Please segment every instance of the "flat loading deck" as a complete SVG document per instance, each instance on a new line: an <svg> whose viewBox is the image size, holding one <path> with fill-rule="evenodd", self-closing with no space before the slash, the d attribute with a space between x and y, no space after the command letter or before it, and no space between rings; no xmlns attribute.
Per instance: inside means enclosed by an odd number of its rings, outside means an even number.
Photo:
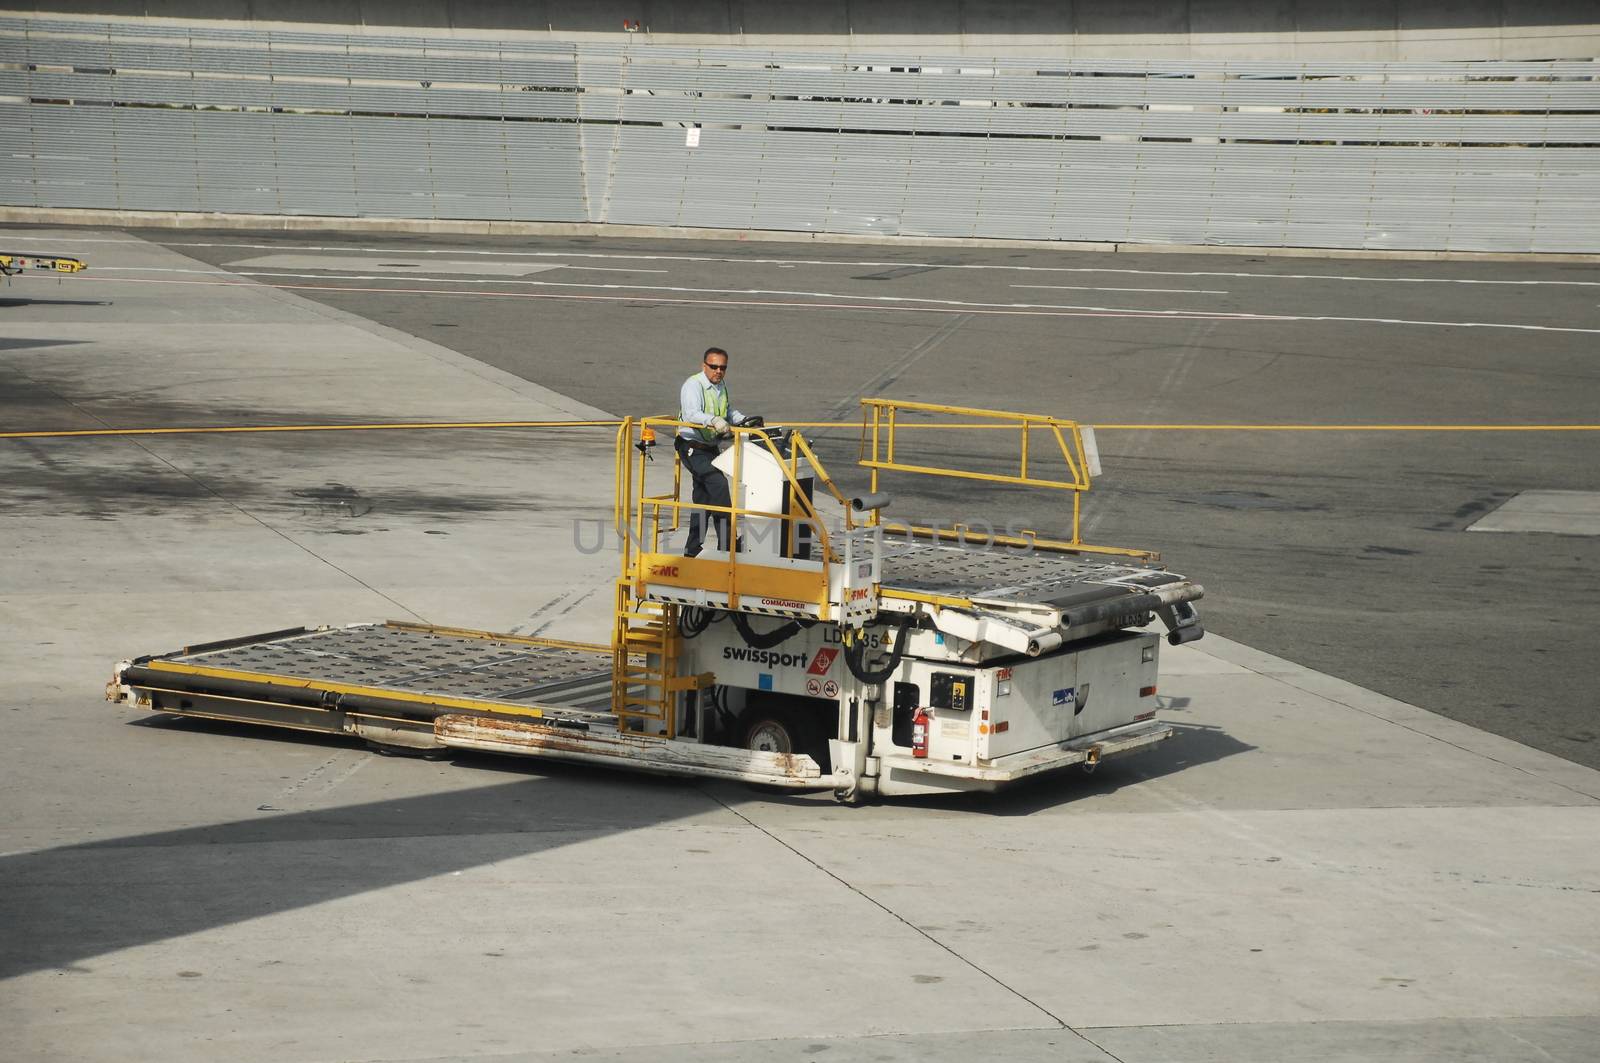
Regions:
<svg viewBox="0 0 1600 1063"><path fill-rule="evenodd" d="M559 709L574 717L608 714L611 707L611 655L606 647L470 633L393 622L318 629L293 629L200 646L135 661L122 672L125 683L180 692L200 689L273 694L273 699L324 708L334 707L334 697L395 701L390 710L409 716L429 716L435 711L482 711L534 716L533 709Z"/></svg>

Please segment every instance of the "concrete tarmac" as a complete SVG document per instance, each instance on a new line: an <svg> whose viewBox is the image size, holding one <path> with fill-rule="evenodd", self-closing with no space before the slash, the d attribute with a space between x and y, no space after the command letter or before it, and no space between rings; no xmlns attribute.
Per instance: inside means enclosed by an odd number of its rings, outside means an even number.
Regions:
<svg viewBox="0 0 1600 1063"><path fill-rule="evenodd" d="M116 659L291 624L397 618L603 639L616 557L575 547L573 522L609 517L611 444L607 432L280 433L0 440L2 663L13 684L0 715L0 1023L15 1060L237 1060L870 1059L1592 1061L1600 1037L1600 771L1217 634L1163 656L1162 709L1182 733L1154 753L988 798L908 801L863 808L504 758L396 761L334 739L143 715L98 700ZM578 418L604 413L599 388L641 389L641 375L681 376L685 335L660 326L616 332L661 363L578 346L557 313L514 334L552 368L595 360L590 390L531 381L406 326L258 283L212 285L203 260L126 235L71 232L92 271L57 284L24 277L7 292L0 364L5 430L145 425ZM1155 525L1178 505L1159 492L1123 492L1096 537ZM751 336L729 340L755 392L768 357ZM479 299L457 325L465 336L507 328ZM783 396L826 408L825 386L802 369ZM1209 584L1174 527L1168 560ZM1152 469L1167 455L1152 443L1110 451ZM910 354L859 366L864 392ZM1207 454L1228 476L1244 450ZM740 314L700 307L735 335ZM1310 597L1304 584L1276 591L1290 605ZM1455 538L1493 544L1509 532Z"/></svg>

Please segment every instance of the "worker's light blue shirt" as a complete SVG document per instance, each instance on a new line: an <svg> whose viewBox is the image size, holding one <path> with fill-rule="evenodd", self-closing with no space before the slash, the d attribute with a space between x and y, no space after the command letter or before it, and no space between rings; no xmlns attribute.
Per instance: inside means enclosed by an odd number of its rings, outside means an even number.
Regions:
<svg viewBox="0 0 1600 1063"><path fill-rule="evenodd" d="M726 395L726 386L722 384L712 384L703 371L688 377L680 389L679 419L693 425L710 427L715 415L706 412L704 403L705 391L718 395ZM730 399L729 412L726 419L731 424L744 420L742 413L732 408ZM687 438L699 438L693 428L679 427L677 435Z"/></svg>

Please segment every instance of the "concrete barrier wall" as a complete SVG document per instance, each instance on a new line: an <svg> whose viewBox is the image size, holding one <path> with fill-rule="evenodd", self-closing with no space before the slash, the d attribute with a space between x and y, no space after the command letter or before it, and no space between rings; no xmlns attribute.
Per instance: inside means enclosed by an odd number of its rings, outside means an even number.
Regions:
<svg viewBox="0 0 1600 1063"><path fill-rule="evenodd" d="M98 16L337 26L348 32L401 28L472 33L534 33L565 40L607 39L621 34L624 21L636 22L643 40L674 45L739 45L771 49L880 49L990 56L1305 59L1394 61L1586 58L1600 55L1600 6L1592 0L1023 0L497 0L69 0L14 9L17 14Z"/></svg>
<svg viewBox="0 0 1600 1063"><path fill-rule="evenodd" d="M586 41L507 35L199 22L0 17L0 205L332 217L591 223L877 235L1136 243L1474 251L1600 252L1600 65L1591 60L1526 62L960 57L902 50L833 52L665 44L639 33Z"/></svg>

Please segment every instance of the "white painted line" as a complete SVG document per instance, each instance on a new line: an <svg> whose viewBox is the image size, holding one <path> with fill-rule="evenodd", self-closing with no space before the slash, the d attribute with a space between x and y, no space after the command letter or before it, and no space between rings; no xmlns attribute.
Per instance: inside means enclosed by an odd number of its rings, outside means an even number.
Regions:
<svg viewBox="0 0 1600 1063"><path fill-rule="evenodd" d="M1009 287L1023 289L1072 290L1119 292L1140 292L1226 295L1231 293L1224 290L1207 290L1152 288L1133 288L1048 285L1010 284Z"/></svg>
<svg viewBox="0 0 1600 1063"><path fill-rule="evenodd" d="M339 245L264 244L225 242L179 242L151 241L165 247L230 248L287 251L317 251L407 255L472 255L642 261L712 262L751 265L894 268L899 267L946 270L984 270L1053 273L1104 273L1148 276L1207 277L1381 283L1600 287L1600 280L1522 280L1417 276L1407 277L1370 277L1353 275L1255 272L1151 270L1116 267L1078 267L1001 264L821 259L755 258L711 255L549 251L524 251L462 247L444 248L362 248ZM84 238L40 239L32 242L56 244L99 243L130 244L130 239ZM1521 268L1521 264L1511 263L1512 268Z"/></svg>
<svg viewBox="0 0 1600 1063"><path fill-rule="evenodd" d="M113 272L175 272L195 274L227 276L248 275L242 271L225 269L189 269L173 267L102 266L95 269L96 273ZM563 270L628 273L644 273L667 274L668 270L600 267L587 267L553 264L547 266L527 268L518 266L518 273ZM467 283L459 278L449 278L453 282ZM341 272L329 268L328 272ZM302 268L322 268L306 266ZM289 274L293 276L302 276L298 274Z"/></svg>
<svg viewBox="0 0 1600 1063"><path fill-rule="evenodd" d="M243 268L294 270L317 270L344 274L360 271L395 272L404 273L433 270L452 275L473 275L499 277L518 277L560 269L561 263L516 261L429 259L402 254L368 257L346 255L340 256L305 254L270 254L252 257L227 263L227 267L241 273Z"/></svg>
<svg viewBox="0 0 1600 1063"><path fill-rule="evenodd" d="M0 236L7 244L23 242L39 244L66 243L95 244L118 244L130 246L147 246L152 242L134 237L113 238L109 237L84 237L64 236L59 238L34 236L27 233L11 233L0 231Z"/></svg>
<svg viewBox="0 0 1600 1063"><path fill-rule="evenodd" d="M763 305L828 309L879 309L952 313L1010 314L1047 316L1052 312L1072 312L1153 319L1286 322L1339 322L1405 326L1497 329L1561 333L1600 334L1600 329L1494 322L1480 322L1322 315L1282 315L1175 308L1158 309L1066 304L995 303L859 294L785 290L696 288L666 286L506 280L479 280L456 277L406 277L411 281L458 285L489 284L514 284L532 287L582 289L643 293L616 297L623 301L655 301L713 305ZM395 282L393 275L342 275L278 273L240 273L227 275L320 281L345 280ZM285 286L301 289L405 294L474 295L479 293L449 290L424 290L401 288L347 288L326 284ZM769 301L658 298L648 293L695 295L775 296L844 302L784 303ZM216 275L219 271L186 270L150 268L142 271ZM480 293L486 296L536 296L532 293L499 291ZM123 282L137 282L139 278L123 278ZM144 283L163 283L153 277ZM175 281L171 283L209 283Z"/></svg>
<svg viewBox="0 0 1600 1063"><path fill-rule="evenodd" d="M643 273L666 274L671 271L664 269L653 269L637 267L610 267L576 266L561 264L551 268L572 271L583 271L629 273Z"/></svg>
<svg viewBox="0 0 1600 1063"><path fill-rule="evenodd" d="M94 272L98 274L109 272L165 272L204 275L229 276L237 275L232 271L223 269L191 269L171 267L106 266L95 268Z"/></svg>

